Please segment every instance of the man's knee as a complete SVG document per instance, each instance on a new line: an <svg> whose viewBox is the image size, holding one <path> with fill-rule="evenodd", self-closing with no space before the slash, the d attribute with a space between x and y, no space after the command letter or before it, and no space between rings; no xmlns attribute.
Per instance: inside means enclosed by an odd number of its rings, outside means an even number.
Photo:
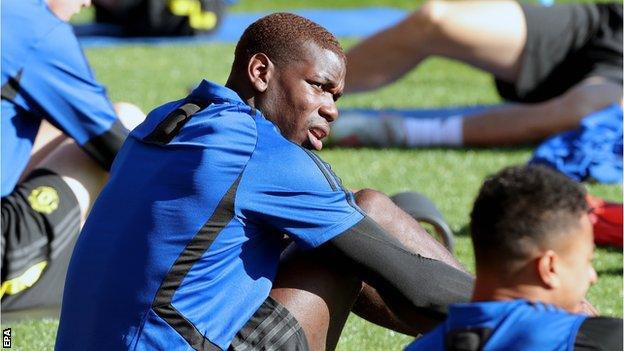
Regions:
<svg viewBox="0 0 624 351"><path fill-rule="evenodd" d="M429 40L434 40L441 37L445 32L444 28L448 20L449 7L453 5L446 0L427 0L421 8L409 15L406 22L417 30L425 32L424 39Z"/></svg>
<svg viewBox="0 0 624 351"><path fill-rule="evenodd" d="M388 206L393 206L394 204L390 198L386 195L378 191L371 189L362 189L355 193L356 204L365 212L370 216L374 218L385 213Z"/></svg>

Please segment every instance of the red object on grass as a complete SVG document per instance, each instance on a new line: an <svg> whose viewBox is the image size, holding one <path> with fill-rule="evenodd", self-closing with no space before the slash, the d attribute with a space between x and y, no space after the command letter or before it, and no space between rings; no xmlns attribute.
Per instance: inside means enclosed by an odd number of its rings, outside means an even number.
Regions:
<svg viewBox="0 0 624 351"><path fill-rule="evenodd" d="M591 209L590 214L590 219L593 225L594 235L594 240L596 245L611 246L618 248L623 248L623 237L624 227L623 212L624 208L622 204L607 202L600 198L587 195L587 201Z"/></svg>

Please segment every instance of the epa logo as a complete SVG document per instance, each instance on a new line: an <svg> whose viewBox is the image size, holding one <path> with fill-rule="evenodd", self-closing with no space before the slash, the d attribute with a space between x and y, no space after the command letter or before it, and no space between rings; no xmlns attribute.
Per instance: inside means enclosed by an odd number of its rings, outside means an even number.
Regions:
<svg viewBox="0 0 624 351"><path fill-rule="evenodd" d="M11 328L6 328L8 329L3 329L3 348L11 348Z"/></svg>

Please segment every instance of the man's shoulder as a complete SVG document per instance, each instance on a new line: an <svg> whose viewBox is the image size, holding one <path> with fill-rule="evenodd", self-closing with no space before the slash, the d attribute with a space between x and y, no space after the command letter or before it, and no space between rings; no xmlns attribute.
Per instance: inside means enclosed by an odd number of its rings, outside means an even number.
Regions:
<svg viewBox="0 0 624 351"><path fill-rule="evenodd" d="M574 315L550 305L519 300L512 301L493 301L456 305L450 306L448 319L439 327L417 340L405 350L411 351L422 350L444 350L444 346L454 334L459 336L458 340L463 341L467 339L463 334L473 334L480 340L494 349L538 349L546 345L560 345L564 350L568 347L579 327L586 317L581 315Z"/></svg>
<svg viewBox="0 0 624 351"><path fill-rule="evenodd" d="M521 333L529 332L533 335L538 335L546 331L538 328L541 325L550 325L549 332L557 332L562 334L569 333L577 328L583 321L586 317L585 315L573 314L553 305L523 300L514 300L508 301L493 302L499 306L487 312L491 321L495 321L497 330L501 330L509 329L509 333ZM480 303L481 308L489 303Z"/></svg>
<svg viewBox="0 0 624 351"><path fill-rule="evenodd" d="M556 345L562 349L570 348L575 335L586 316L577 314L572 314L553 305L522 300L516 300L507 302L501 302L502 307L497 315L492 318L492 335L498 335L497 339L493 337L488 344L505 349L537 349L549 346Z"/></svg>
<svg viewBox="0 0 624 351"><path fill-rule="evenodd" d="M257 137L256 125L252 117L245 107L238 104L225 101L197 101L187 98L167 103L151 111L146 118L131 134L135 138L147 142L170 145L189 144L209 146L219 144L223 146L235 146L239 147L250 144L254 144Z"/></svg>

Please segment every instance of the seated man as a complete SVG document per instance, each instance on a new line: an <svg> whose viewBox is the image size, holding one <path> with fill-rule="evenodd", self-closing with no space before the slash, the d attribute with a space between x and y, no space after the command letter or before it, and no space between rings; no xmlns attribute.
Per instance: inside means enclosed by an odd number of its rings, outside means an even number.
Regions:
<svg viewBox="0 0 624 351"><path fill-rule="evenodd" d="M3 312L33 307L46 307L59 308L69 257L81 225L104 182L112 161L128 132L121 123L130 128L138 124L145 116L136 106L127 103L111 106L104 89L95 79L67 20L89 1L64 0L2 0L2 99L1 103L2 223L1 251L2 281L0 292Z"/></svg>
<svg viewBox="0 0 624 351"><path fill-rule="evenodd" d="M592 264L594 245L584 188L562 175L544 167L524 166L508 168L485 181L475 202L471 217L471 230L476 262L476 280L472 303L450 306L448 319L433 331L416 340L407 350L611 350L622 350L622 319L591 317L577 313L584 307L584 297L589 288L598 279Z"/></svg>
<svg viewBox="0 0 624 351"><path fill-rule="evenodd" d="M520 144L537 142L553 134L578 127L580 119L611 104L622 104L622 4L570 4L541 7L508 0L482 1L461 1L429 0L425 5L398 24L379 33L358 44L347 53L348 65L345 92L356 92L374 89L386 85L399 78L430 56L441 56L462 61L495 75L497 89L503 98L514 103L488 110L469 117L453 116L446 118L424 119L399 117L374 120L365 117L344 119L334 127L334 142L338 144L353 144L357 139L359 144L383 146L471 145L484 146Z"/></svg>
<svg viewBox="0 0 624 351"><path fill-rule="evenodd" d="M245 349L333 350L351 308L373 321L414 335L428 329L443 319L448 303L468 300L473 279L461 270L448 252L423 231L411 217L394 206L388 197L367 189L354 196L311 149L320 150L338 113L335 101L342 95L346 65L344 53L333 35L315 23L293 14L279 13L261 18L246 29L237 46L231 72L225 87L204 81L186 98L159 106L131 133L115 161L109 182L98 198L77 243L69 266L56 346L57 350L88 349L238 350Z"/></svg>

